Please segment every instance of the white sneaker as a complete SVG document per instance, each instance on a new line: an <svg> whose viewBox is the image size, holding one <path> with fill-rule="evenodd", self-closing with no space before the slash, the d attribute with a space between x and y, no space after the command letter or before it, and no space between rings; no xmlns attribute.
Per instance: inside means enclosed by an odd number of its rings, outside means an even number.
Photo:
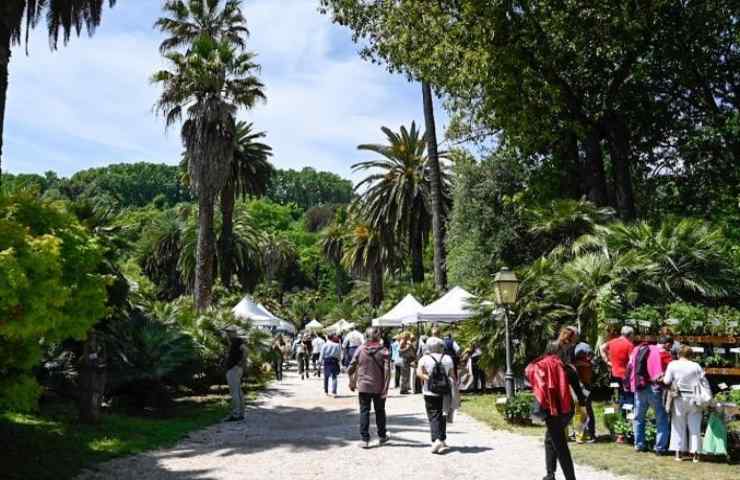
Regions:
<svg viewBox="0 0 740 480"><path fill-rule="evenodd" d="M439 452L443 447L443 442L440 440L436 440L433 444L431 448L431 453L435 453L433 454L439 453Z"/></svg>

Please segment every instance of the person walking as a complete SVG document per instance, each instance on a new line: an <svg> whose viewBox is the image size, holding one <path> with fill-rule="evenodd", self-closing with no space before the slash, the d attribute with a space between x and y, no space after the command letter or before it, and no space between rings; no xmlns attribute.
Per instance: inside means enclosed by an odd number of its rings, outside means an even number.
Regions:
<svg viewBox="0 0 740 480"><path fill-rule="evenodd" d="M329 384L331 381L331 395L336 398L338 385L338 375L340 371L341 351L341 347L338 336L334 335L330 335L328 339L322 346L320 353L320 360L324 369L324 390L326 395L329 395Z"/></svg>
<svg viewBox="0 0 740 480"><path fill-rule="evenodd" d="M242 378L245 370L246 350L243 338L239 336L236 330L229 330L230 344L226 360L226 379L230 390L232 411L225 421L239 421L244 419L244 397L241 385Z"/></svg>
<svg viewBox="0 0 740 480"><path fill-rule="evenodd" d="M487 380L485 372L480 365L480 361L482 356L482 351L478 342L475 342L470 349L469 356L473 380L472 391L476 393L485 393Z"/></svg>
<svg viewBox="0 0 740 480"><path fill-rule="evenodd" d="M394 369L394 388L398 390L400 386L401 374L401 369L403 364L402 359L400 356L400 344L399 340L400 336L398 335L393 338L390 349L391 353L391 359Z"/></svg>
<svg viewBox="0 0 740 480"><path fill-rule="evenodd" d="M308 378L309 352L307 345L310 345L310 337L307 333L302 336L299 336L294 345L294 353L298 366L298 370L301 380Z"/></svg>
<svg viewBox="0 0 740 480"><path fill-rule="evenodd" d="M315 335L312 341L312 362L315 376L321 377L321 370L323 366L320 360L321 350L325 343L325 341L320 334L315 334Z"/></svg>
<svg viewBox="0 0 740 480"><path fill-rule="evenodd" d="M664 455L668 450L669 433L670 423L663 403L664 387L663 381L664 371L660 345L651 345L643 342L631 352L625 380L630 391L635 395L635 416L633 421L634 437L634 446L636 450L642 452L647 451L646 438L646 415L650 406L655 410L656 428L655 454ZM661 338L662 343L666 343L666 339Z"/></svg>
<svg viewBox="0 0 740 480"><path fill-rule="evenodd" d="M691 454L695 463L699 461L698 454L701 438L702 408L698 405L699 401L696 397L697 389L702 383L706 383L705 374L701 366L691 360L693 353L690 346L682 345L679 350L679 358L669 364L663 378L663 382L670 387L672 392L671 411L671 426L670 449L676 452L675 460L680 461L683 455Z"/></svg>
<svg viewBox="0 0 740 480"><path fill-rule="evenodd" d="M357 329L353 327L352 329L345 337L342 345L344 350L346 366L348 366L354 357L355 353L360 346L365 342L365 339L361 333Z"/></svg>
<svg viewBox="0 0 740 480"><path fill-rule="evenodd" d="M544 419L546 425L545 448L546 466L547 474L543 480L554 480L558 462L566 480L576 480L574 467L570 451L568 446L567 427L573 415L574 405L571 393L571 386L567 369L561 358L562 349L569 347L557 341L549 343L544 355L530 363L525 370L525 374L532 387L537 404L536 413Z"/></svg>
<svg viewBox="0 0 740 480"><path fill-rule="evenodd" d="M445 353L445 342L437 337L431 337L426 341L427 353L420 358L417 374L422 383L422 391L424 398L425 408L430 425L430 429L432 445L431 452L437 454L447 448L446 439L447 418L455 408L452 404L453 400L455 379L453 359Z"/></svg>
<svg viewBox="0 0 740 480"><path fill-rule="evenodd" d="M601 356L610 368L613 381L619 384L619 402L621 414L625 415L624 405L634 405L634 394L626 389L624 385L625 376L630 356L634 347L632 340L634 335L634 329L629 326L622 327L620 337L611 340L601 345L600 352Z"/></svg>
<svg viewBox="0 0 740 480"><path fill-rule="evenodd" d="M582 389L585 401L585 405L581 411L586 412L584 417L577 419L576 443L594 443L596 438L595 427L595 417L593 409L591 396L594 366L593 363L593 352L589 344L585 342L580 342L576 344L574 351L575 357L574 364Z"/></svg>
<svg viewBox="0 0 740 480"><path fill-rule="evenodd" d="M369 328L366 333L367 342L358 347L357 351L350 363L349 370L351 391L358 391L360 410L360 432L363 448L370 448L369 424L371 404L375 412L377 431L380 446L390 441L387 434L385 405L390 381L390 353L382 343L378 329L374 328Z"/></svg>
<svg viewBox="0 0 740 480"><path fill-rule="evenodd" d="M403 332L399 346L399 354L401 358L401 378L400 393L404 395L409 394L410 388L411 367L416 360L416 348L414 344L414 336L409 332Z"/></svg>
<svg viewBox="0 0 740 480"><path fill-rule="evenodd" d="M272 364L275 374L277 382L282 382L283 378L283 358L285 347L285 342L282 336L278 335L273 341L272 346Z"/></svg>

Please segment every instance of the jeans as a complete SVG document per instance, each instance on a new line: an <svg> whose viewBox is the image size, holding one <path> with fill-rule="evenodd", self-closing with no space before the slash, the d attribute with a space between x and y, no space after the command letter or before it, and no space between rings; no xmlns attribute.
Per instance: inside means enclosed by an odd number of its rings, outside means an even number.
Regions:
<svg viewBox="0 0 740 480"><path fill-rule="evenodd" d="M398 389L400 385L401 377L401 368L402 368L400 364L395 364L394 373L394 385L396 389Z"/></svg>
<svg viewBox="0 0 740 480"><path fill-rule="evenodd" d="M313 369L316 375L320 377L321 375L321 368L319 364L319 362L320 354L312 354L311 360L312 360Z"/></svg>
<svg viewBox="0 0 740 480"><path fill-rule="evenodd" d="M309 371L309 358L308 354L304 353L298 353L296 357L298 364L298 372L303 378L304 374L308 377Z"/></svg>
<svg viewBox="0 0 740 480"><path fill-rule="evenodd" d="M337 391L338 382L337 378L339 371L339 360L331 358L333 359L324 359L324 389L325 393L329 393L329 385L330 379L332 382L332 393L336 395Z"/></svg>
<svg viewBox="0 0 740 480"><path fill-rule="evenodd" d="M410 388L410 384L411 368L408 360L404 359L403 365L401 367L401 382L400 389L401 393L408 393Z"/></svg>
<svg viewBox="0 0 740 480"><path fill-rule="evenodd" d="M235 366L228 370L226 374L227 382L229 386L232 402L232 416L240 418L244 416L244 399L241 385L241 381L243 374L243 370L241 366Z"/></svg>
<svg viewBox="0 0 740 480"><path fill-rule="evenodd" d="M663 403L663 391L661 387L649 385L635 393L635 418L633 423L635 442L635 448L642 450L646 449L645 433L646 427L646 414L649 407L652 406L655 412L657 433L655 446L655 450L659 452L667 451L668 447L670 423Z"/></svg>
<svg viewBox="0 0 740 480"><path fill-rule="evenodd" d="M282 356L278 357L276 356L273 360L273 369L275 373L277 382L278 381L282 381L283 379L283 367Z"/></svg>
<svg viewBox="0 0 740 480"><path fill-rule="evenodd" d="M375 411L377 431L379 437L384 439L387 435L386 424L385 399L379 394L367 393L359 392L360 414L360 433L363 441L370 441L369 429L371 402Z"/></svg>
<svg viewBox="0 0 740 480"><path fill-rule="evenodd" d="M432 443L437 440L444 441L446 440L446 417L443 411L443 396L435 396L425 395L424 397L427 416L430 423L431 437Z"/></svg>
<svg viewBox="0 0 740 480"><path fill-rule="evenodd" d="M623 418L626 417L627 414L623 407L623 405L629 404L634 406L635 399L633 392L626 391L621 385L621 379L620 379L619 395L619 400L620 412Z"/></svg>
<svg viewBox="0 0 740 480"><path fill-rule="evenodd" d="M568 444L567 433L566 431L571 419L571 415L567 415L553 416L548 416L545 421L547 428L545 439L545 445L547 478L554 480L557 466L559 462L566 480L576 480L573 463Z"/></svg>

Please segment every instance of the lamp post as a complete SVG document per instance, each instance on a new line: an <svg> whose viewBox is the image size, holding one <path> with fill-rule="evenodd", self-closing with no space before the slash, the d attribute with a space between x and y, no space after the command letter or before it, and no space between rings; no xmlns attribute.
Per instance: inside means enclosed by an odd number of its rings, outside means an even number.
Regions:
<svg viewBox="0 0 740 480"><path fill-rule="evenodd" d="M502 307L504 311L505 327L506 357L506 363L505 384L507 399L513 398L514 392L514 379L512 367L512 351L508 311L508 307L516 303L518 292L519 282L514 272L505 267L495 275L494 282L495 302Z"/></svg>

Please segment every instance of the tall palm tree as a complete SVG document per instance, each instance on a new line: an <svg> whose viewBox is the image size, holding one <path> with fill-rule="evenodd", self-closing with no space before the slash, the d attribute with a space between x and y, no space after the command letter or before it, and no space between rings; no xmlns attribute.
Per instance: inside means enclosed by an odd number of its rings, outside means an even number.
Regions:
<svg viewBox="0 0 740 480"><path fill-rule="evenodd" d="M11 46L20 44L24 38L27 44L30 31L38 25L42 19L46 20L51 49L56 49L61 35L63 44L67 44L73 32L79 35L84 27L91 36L101 21L105 0L3 0L0 4L0 183L2 171L2 156L4 121L9 72L9 65L11 58ZM116 0L107 0L111 7L115 5Z"/></svg>
<svg viewBox="0 0 740 480"><path fill-rule="evenodd" d="M221 279L224 286L230 288L232 280L234 263L233 221L235 203L237 195L244 197L251 195L258 196L264 195L270 178L274 169L268 158L272 155L271 147L257 140L266 136L265 132L253 132L253 124L239 121L236 126L235 145L230 174L224 187L221 192L222 227L219 242L219 256L221 260Z"/></svg>
<svg viewBox="0 0 740 480"><path fill-rule="evenodd" d="M347 229L346 220L342 217L347 215L341 215L338 213L333 222L323 230L321 234L321 246L324 257L330 261L335 267L336 287L336 292L337 298L341 298L343 294L346 274L343 268L342 263L345 247L345 240L347 236Z"/></svg>
<svg viewBox="0 0 740 480"><path fill-rule="evenodd" d="M434 115L432 89L428 82L422 80L422 89L427 141L431 171L431 197L432 227L434 251L434 262L435 284L439 291L446 290L447 281L446 268L446 256L444 242L445 231L443 205L443 192L441 168L439 158Z"/></svg>
<svg viewBox="0 0 740 480"><path fill-rule="evenodd" d="M354 172L371 170L371 174L357 184L356 191L361 191L360 204L363 215L372 224L378 226L384 222L388 223L392 231L407 242L412 264L412 278L415 284L424 281L423 250L431 228L432 219L431 204L431 162L426 153L427 147L424 135L413 121L409 130L403 125L398 134L385 127L381 127L389 143L385 145L371 144L360 145L357 149L375 152L383 156L383 160L360 162L352 166ZM444 191L449 192L449 177L445 172L441 172Z"/></svg>
<svg viewBox="0 0 740 480"><path fill-rule="evenodd" d="M181 132L184 146L188 156L188 172L192 191L197 195L199 212L198 255L194 291L197 309L202 310L211 305L211 292L214 278L215 236L213 226L215 199L225 185L231 172L236 134L236 113L240 107L251 108L262 95L262 85L253 74L257 67L253 60L254 54L237 52L228 41L217 41L204 35L195 39L187 53L171 52L165 55L171 69L157 72L153 77L153 82L161 84L163 91L155 108L165 119L168 128L186 116Z"/></svg>

